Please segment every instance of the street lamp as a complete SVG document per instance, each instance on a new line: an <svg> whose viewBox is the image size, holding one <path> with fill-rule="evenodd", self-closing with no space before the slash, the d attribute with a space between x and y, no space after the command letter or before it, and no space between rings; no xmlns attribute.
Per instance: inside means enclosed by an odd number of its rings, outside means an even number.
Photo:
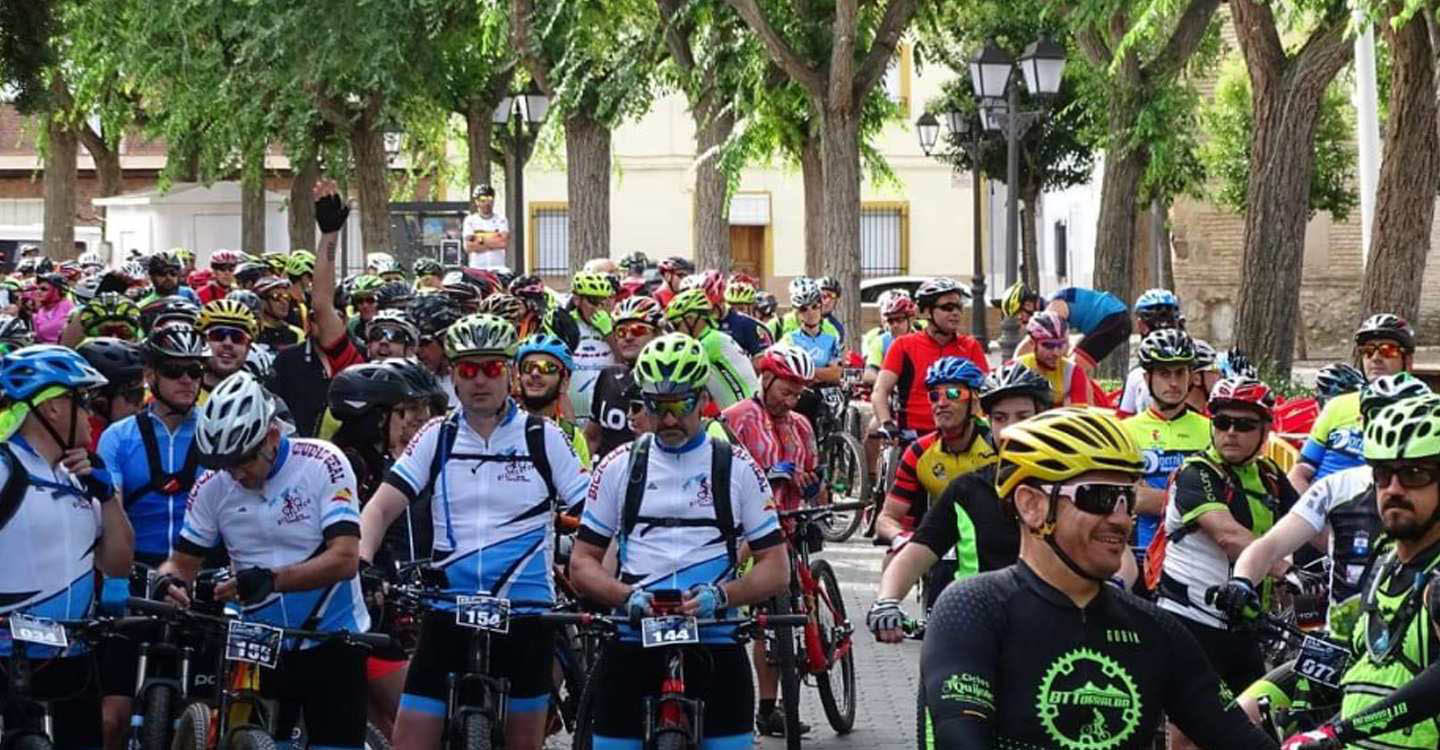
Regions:
<svg viewBox="0 0 1440 750"><path fill-rule="evenodd" d="M938 138L940 127L938 120L930 112L926 112L917 120L916 125L922 151L929 156Z"/></svg>
<svg viewBox="0 0 1440 750"><path fill-rule="evenodd" d="M1065 49L1047 38L1042 38L1028 46L1017 63L991 39L970 62L972 85L987 120L986 127L992 130L1004 129L1007 147L1007 217L1005 281L1007 288L1015 283L1018 275L1019 237L1019 138L1021 133L1042 120L1047 113L1044 107L1022 111L1019 102L1019 88L1014 79L1021 78L1032 96L1045 103L1058 94L1065 64ZM1007 356L1021 340L1018 318L1006 317L1002 323L1001 347L1003 356Z"/></svg>
<svg viewBox="0 0 1440 750"><path fill-rule="evenodd" d="M980 162L985 144L985 130L975 116L955 109L944 113L950 135L956 145L965 150L970 157L972 168L972 246L973 272L971 293L972 305L972 335L983 347L988 349L988 336L984 299L985 283L983 267L981 187ZM927 111L918 119L916 124L922 150L928 157L936 143L940 129L938 120Z"/></svg>
<svg viewBox="0 0 1440 750"><path fill-rule="evenodd" d="M533 80L523 91L509 93L503 96L492 115L492 121L498 128L499 137L505 144L507 214L510 225L510 243L514 260L513 269L516 273L525 273L525 231L527 227L524 198L524 168L549 107L550 99Z"/></svg>

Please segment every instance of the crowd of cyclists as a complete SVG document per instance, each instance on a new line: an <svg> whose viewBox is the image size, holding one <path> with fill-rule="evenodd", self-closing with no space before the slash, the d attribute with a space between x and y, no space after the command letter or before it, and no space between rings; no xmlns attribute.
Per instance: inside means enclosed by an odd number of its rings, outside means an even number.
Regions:
<svg viewBox="0 0 1440 750"><path fill-rule="evenodd" d="M560 292L533 275L368 254L363 274L339 277L335 245L348 210L330 181L316 187L317 249L257 255L216 248L200 268L191 250L156 251L116 266L93 254L57 261L24 251L0 288L0 621L4 741L46 735L56 748L139 748L147 643L163 636L145 617L103 638L45 641L35 625L124 617L143 598L191 608L224 604L235 620L301 630L260 673L259 690L282 709L270 732L277 747L362 748L377 734L398 749L454 746L456 670L471 658L474 621L501 617L484 662L499 683L502 746L538 749L558 727L555 628L536 617L568 605L615 616L622 623L589 666L583 748L657 747L647 701L674 667L648 646L661 614L701 622L684 654L685 696L704 708L690 739L702 748L748 747L755 733L796 738L810 728L785 719L773 642L738 643L736 618L765 611L790 583L783 512L841 501L821 450L835 393L869 392L866 472L882 447L899 451L892 478L878 473L870 534L887 549L865 625L882 644L921 637L920 746L942 748L1438 748L1440 591L1440 400L1414 375L1415 333L1388 313L1365 318L1354 335L1355 361L1322 368L1314 386L1319 409L1287 472L1271 458L1281 404L1245 356L1191 337L1174 293L1152 288L1130 305L1106 293L1070 287L1047 297L1017 283L997 303L1027 334L1018 348L995 357L964 331L977 301L944 276L879 298L880 320L852 354L834 309L844 290L831 278L791 280L785 308L751 276L696 269L686 258L593 260ZM1090 372L1135 333L1139 364L1109 393ZM1324 612L1297 650L1281 652L1275 634L1299 632L1293 603L1310 596ZM416 570L435 597L415 618L394 607ZM315 634L387 633L383 647ZM919 623L903 604L920 581L926 589Z"/></svg>

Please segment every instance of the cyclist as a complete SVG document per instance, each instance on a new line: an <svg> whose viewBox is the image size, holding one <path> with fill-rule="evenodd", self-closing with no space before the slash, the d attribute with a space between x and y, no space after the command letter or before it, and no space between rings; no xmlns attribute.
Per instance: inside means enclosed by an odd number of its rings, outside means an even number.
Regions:
<svg viewBox="0 0 1440 750"><path fill-rule="evenodd" d="M742 400L753 396L758 386L758 379L751 361L730 336L717 329L713 323L713 310L703 289L692 288L675 295L666 309L666 318L676 330L687 334L699 342L707 356L709 377L708 390L713 406L722 410Z"/></svg>
<svg viewBox="0 0 1440 750"><path fill-rule="evenodd" d="M384 284L406 284L404 272L398 262L391 255L384 253L371 253L372 260L366 271L379 277Z"/></svg>
<svg viewBox="0 0 1440 750"><path fill-rule="evenodd" d="M754 307L754 315L767 329L773 335L775 329L776 313L778 305L778 300L774 294L764 290L758 290Z"/></svg>
<svg viewBox="0 0 1440 750"><path fill-rule="evenodd" d="M816 280L822 292L822 298L821 307L825 320L833 326L839 340L844 341L845 327L835 315L834 311L843 292L839 280L832 276L823 276Z"/></svg>
<svg viewBox="0 0 1440 750"><path fill-rule="evenodd" d="M955 479L994 463L996 456L989 429L979 416L975 396L984 382L984 374L967 359L948 356L937 359L927 370L924 380L936 430L921 436L907 447L900 461L876 525L876 537L890 543L891 556L905 545L930 506ZM939 574L939 580L952 571L946 566ZM932 594L938 595L938 587L932 587Z"/></svg>
<svg viewBox="0 0 1440 750"><path fill-rule="evenodd" d="M259 322L259 331L255 340L255 344L269 348L277 354L285 349L296 346L305 340L305 332L289 322L292 300L290 293L290 283L287 279L277 276L266 276L257 281L253 290L263 301Z"/></svg>
<svg viewBox="0 0 1440 750"><path fill-rule="evenodd" d="M564 343L550 334L532 334L519 342L514 355L515 372L513 390L527 413L550 419L559 426L577 457L582 468L588 471L591 465L591 455L583 432L575 422L564 417L561 412L560 403L576 365Z"/></svg>
<svg viewBox="0 0 1440 750"><path fill-rule="evenodd" d="M1290 480L1297 490L1304 491L1314 481L1332 472L1362 464L1363 446L1362 433L1359 425L1358 392L1338 396L1330 400L1317 418L1301 452L1300 458L1290 470ZM1411 370L1415 346L1414 333L1406 321L1390 313L1369 316L1359 327L1354 335L1357 357L1367 380Z"/></svg>
<svg viewBox="0 0 1440 750"><path fill-rule="evenodd" d="M995 490L993 465L987 465L953 480L925 515L909 541L892 559L882 575L876 599L867 616L867 624L879 642L897 643L905 639L902 630L904 615L900 605L916 582L942 558L955 553L955 580L1014 564L1019 548L1018 528L1012 519L1005 515ZM1053 407L1053 397L1049 382L1020 363L1011 363L989 373L980 387L980 403L994 435L1002 439L1005 428Z"/></svg>
<svg viewBox="0 0 1440 750"><path fill-rule="evenodd" d="M866 332L862 339L862 349L865 355L866 368L863 378L866 384L874 383L883 365L884 358L895 339L913 331L917 310L915 303L906 290L889 290L880 295L878 305L883 324Z"/></svg>
<svg viewBox="0 0 1440 750"><path fill-rule="evenodd" d="M1135 328L1142 340L1153 331L1180 327L1179 299L1170 290L1155 288L1141 294L1134 304ZM1138 366L1128 372L1121 400L1117 409L1119 416L1128 416L1140 413L1149 405L1149 392L1145 370ZM1208 395L1208 388L1204 395Z"/></svg>
<svg viewBox="0 0 1440 750"><path fill-rule="evenodd" d="M1203 340L1192 338L1192 344L1195 351L1195 361L1191 371L1191 380L1185 400L1192 410L1208 416L1208 396L1214 385L1223 377L1217 364L1218 354L1212 345Z"/></svg>
<svg viewBox="0 0 1440 750"><path fill-rule="evenodd" d="M419 329L405 312L391 309L378 312L371 320L366 329L366 358L372 361L394 358L404 358L414 356L420 337Z"/></svg>
<svg viewBox="0 0 1440 750"><path fill-rule="evenodd" d="M1211 445L1210 420L1190 407L1185 397L1192 383L1192 371L1196 358L1193 340L1183 330L1162 328L1147 334L1141 342L1138 353L1139 365L1144 373L1149 404L1142 413L1122 420L1122 424L1140 450L1144 464L1143 483L1137 490L1137 515L1134 543L1138 558L1143 561L1147 550L1165 513L1170 478L1187 457L1206 450Z"/></svg>
<svg viewBox="0 0 1440 750"><path fill-rule="evenodd" d="M290 322L302 329L308 327L309 303L316 261L316 256L308 250L298 249L292 251L286 258L284 273L290 282L291 308Z"/></svg>
<svg viewBox="0 0 1440 750"><path fill-rule="evenodd" d="M414 276L414 287L417 292L427 289L438 291L443 288L444 267L438 259L422 257L412 262L412 272Z"/></svg>
<svg viewBox="0 0 1440 750"><path fill-rule="evenodd" d="M225 298L207 303L201 310L196 327L208 342L211 353L201 385L199 404L203 402L209 392L222 380L243 367L251 351L258 348L253 345L257 331L257 323L251 311L237 300Z"/></svg>
<svg viewBox="0 0 1440 750"><path fill-rule="evenodd" d="M1016 282L1006 292L1001 304L1002 313L1008 317L1018 317L1023 325L1031 316L1042 309L1056 313L1067 326L1080 332L1082 337L1075 347L1075 357L1077 364L1088 372L1130 336L1132 326L1126 303L1108 293L1080 287L1067 287L1056 292L1046 303L1039 294L1025 286L1024 282ZM1014 353L1016 357L1029 352L1033 347L1028 339L1021 342Z"/></svg>
<svg viewBox="0 0 1440 750"><path fill-rule="evenodd" d="M807 350L814 365L813 386L803 392L796 409L808 419L812 426L820 425L820 411L828 407L821 391L834 388L841 378L841 341L835 334L825 330L822 306L822 293L817 283L802 276L790 284L791 307L797 318L798 325L784 334L780 341Z"/></svg>
<svg viewBox="0 0 1440 750"><path fill-rule="evenodd" d="M651 297L633 296L618 303L613 312L613 325L610 341L612 349L620 363L602 370L597 378L592 397L590 420L585 426L586 437L596 459L602 459L617 447L634 439L635 434L630 425L633 380L631 370L640 351L661 332L664 312L659 303Z"/></svg>
<svg viewBox="0 0 1440 750"><path fill-rule="evenodd" d="M1320 369L1316 374L1315 387L1315 397L1318 407L1322 408L1332 399L1343 394L1362 391L1367 382L1364 373L1349 363L1335 362Z"/></svg>
<svg viewBox="0 0 1440 750"><path fill-rule="evenodd" d="M217 249L210 254L209 267L212 273L210 282L197 290L197 298L202 305L226 297L235 286L235 270L245 259L244 253L226 249Z"/></svg>
<svg viewBox="0 0 1440 750"><path fill-rule="evenodd" d="M518 320L514 322L518 336L523 337L538 332L545 331L560 338L573 352L579 345L579 333L578 326L573 316L555 301L555 293L546 286L538 276L531 274L513 278L508 287L509 293L523 302L523 311Z"/></svg>
<svg viewBox="0 0 1440 750"><path fill-rule="evenodd" d="M409 317L415 323L420 335L416 353L417 358L436 378L442 391L447 395L450 407L459 406L450 372L450 364L444 349L444 338L448 328L462 317L461 310L452 299L444 295L421 295L414 300L409 309Z"/></svg>
<svg viewBox="0 0 1440 750"><path fill-rule="evenodd" d="M690 260L677 256L672 256L661 261L658 265L658 271L662 281L660 287L656 289L653 295L663 308L668 306L672 298L682 290L681 284L686 277L694 273L695 269L694 265Z"/></svg>
<svg viewBox="0 0 1440 750"><path fill-rule="evenodd" d="M589 420L592 394L600 371L616 363L607 337L611 334L613 323L610 311L616 290L606 274L590 271L581 271L572 278L571 301L579 333L578 343L573 347L573 364L566 370L569 374L566 395L577 421L585 422Z"/></svg>
<svg viewBox="0 0 1440 750"><path fill-rule="evenodd" d="M379 277L369 274L362 274L351 281L345 296L352 313L347 319L347 331L358 347L362 345L366 327L379 309L376 293L384 283Z"/></svg>
<svg viewBox="0 0 1440 750"><path fill-rule="evenodd" d="M132 342L106 337L96 337L85 340L75 350L108 380L107 384L92 391L90 414L92 444L88 447L93 451L105 427L140 411L145 401L146 391L142 375L144 366L140 347Z"/></svg>
<svg viewBox="0 0 1440 750"><path fill-rule="evenodd" d="M791 280L788 287L788 293L792 302L791 309L783 316L778 317L770 323L772 339L779 341L783 339L785 335L801 326L799 311L795 309L793 301L798 293L802 296L808 296L811 289L819 290L818 281L806 276L800 276ZM829 320L825 318L822 310L820 326L823 332L838 341L843 341L840 335L840 330Z"/></svg>
<svg viewBox="0 0 1440 750"><path fill-rule="evenodd" d="M151 292L137 303L142 307L156 299L169 296L181 296L198 306L200 302L194 291L187 286L181 284L182 270L183 264L174 251L157 251L146 257L145 266L151 285Z"/></svg>
<svg viewBox="0 0 1440 750"><path fill-rule="evenodd" d="M447 576L450 594L491 596L542 602L553 601L551 509L573 507L582 500L588 479L560 428L542 418L523 414L510 396L510 361L517 342L513 326L498 317L481 313L464 317L447 330L446 343L461 408L424 426L391 469L363 512L361 558L372 562L387 529L412 501L430 489L435 495L434 560ZM438 747L446 716L447 676L469 647L468 631L454 622L454 614L432 612L425 617L396 720L394 746L400 750ZM506 747L538 750L543 740L551 685L552 637L547 628L529 628L493 638L491 650L492 675L511 681L505 726Z"/></svg>
<svg viewBox="0 0 1440 750"><path fill-rule="evenodd" d="M55 343L60 341L63 330L74 308L74 304L67 296L68 285L63 276L57 273L47 273L38 278L33 298L34 306L30 313L36 341L42 343Z"/></svg>
<svg viewBox="0 0 1440 750"><path fill-rule="evenodd" d="M17 349L0 360L0 391L4 398L0 419L6 439L0 453L0 511L0 615L19 615L55 619L83 619L89 617L96 597L96 570L107 576L127 576L131 565L134 535L121 507L103 480L91 473L101 465L84 447L90 442L88 408L90 390L106 385L106 379L75 352L51 344ZM51 723L45 727L30 727L31 718L6 711L6 734L25 728L52 730L55 747L99 747L102 740L100 721L101 710L95 662L82 643L63 649L13 641L8 628L0 640L0 661L11 680L9 659L20 649L37 662L30 687L34 698L50 701Z"/></svg>
<svg viewBox="0 0 1440 750"><path fill-rule="evenodd" d="M80 309L71 326L79 325L83 337L106 336L134 342L141 338L141 309L131 300L115 292L100 293Z"/></svg>
<svg viewBox="0 0 1440 750"><path fill-rule="evenodd" d="M789 562L765 476L748 453L707 435L701 428L701 408L708 397L709 357L698 341L681 334L669 334L651 341L636 359L635 374L647 412L657 420L657 431L611 453L595 472L571 561L571 579L584 596L638 620L653 613L658 590L683 590L682 612L700 618L734 618L736 607L759 603L786 590ZM701 647L685 650L686 696L704 701L702 747L749 747L754 706L751 671L743 649L721 628L701 631ZM591 677L595 695L594 747L631 747L644 738L643 712L635 710L661 684L665 665L657 651L639 647L636 628L626 627L617 642L608 643ZM740 543L748 544L755 565L744 577L736 578ZM619 571L613 574L601 561L612 539L618 540Z"/></svg>
<svg viewBox="0 0 1440 750"><path fill-rule="evenodd" d="M682 291L692 288L702 289L712 308L714 321L720 330L734 339L743 351L752 358L758 355L774 341L774 337L755 319L730 306L727 302L727 286L724 274L712 269L686 278L682 284Z"/></svg>
<svg viewBox="0 0 1440 750"><path fill-rule="evenodd" d="M922 434L935 429L927 391L921 380L933 362L944 356L958 356L969 360L984 374L990 370L984 351L974 337L959 333L967 292L949 278L937 277L925 281L916 291L916 303L922 315L928 314L924 330L900 336L894 342L887 353L871 397L875 423L895 440L906 428ZM901 407L895 411L892 400Z"/></svg>
<svg viewBox="0 0 1440 750"><path fill-rule="evenodd" d="M725 286L724 300L731 309L753 319L755 315L754 309L755 305L757 290L753 282L738 277L733 274Z"/></svg>
<svg viewBox="0 0 1440 750"><path fill-rule="evenodd" d="M1111 417L1079 408L1063 408L1007 426L995 481L1006 512L1021 522L1019 562L1010 567L955 583L939 599L929 621L920 664L922 698L930 719L929 748L1051 747L1135 750L1151 747L1163 716L1168 716L1209 749L1272 748L1276 745L1237 710L1226 709L1230 699L1192 637L1172 616L1105 583L1121 569L1131 531L1135 482L1141 474L1141 456L1123 428Z"/></svg>
<svg viewBox="0 0 1440 750"><path fill-rule="evenodd" d="M276 626L332 632L362 632L370 628L358 578L359 510L355 477L344 455L329 442L283 437L273 401L251 374L242 371L222 380L202 409L194 431L198 462L208 470L195 482L178 539L153 588L181 605L189 604L189 590L206 558L222 548L231 559L236 574L216 588L217 598L239 600L247 619ZM260 692L281 705L275 737L288 738L292 727L282 725L300 709L312 747L362 747L366 724L365 649L339 640L291 643L275 669L260 669Z"/></svg>
<svg viewBox="0 0 1440 750"><path fill-rule="evenodd" d="M1015 358L1050 381L1056 400L1054 406L1075 405L1088 405L1101 402L1103 395L1084 369L1065 354L1069 346L1068 331L1064 322L1053 313L1043 311L1031 316L1025 328L1034 346L1034 351Z"/></svg>

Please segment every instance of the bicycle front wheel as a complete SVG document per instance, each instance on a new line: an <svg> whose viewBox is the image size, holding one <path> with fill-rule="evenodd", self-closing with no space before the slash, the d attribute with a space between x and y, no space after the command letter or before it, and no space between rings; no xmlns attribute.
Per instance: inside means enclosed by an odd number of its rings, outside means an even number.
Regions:
<svg viewBox="0 0 1440 750"><path fill-rule="evenodd" d="M465 716L462 728L462 750L491 750L493 743L491 719L476 712Z"/></svg>
<svg viewBox="0 0 1440 750"><path fill-rule="evenodd" d="M206 702L194 701L185 706L175 724L173 750L206 750L209 745L212 716L211 708Z"/></svg>
<svg viewBox="0 0 1440 750"><path fill-rule="evenodd" d="M226 746L226 750L276 750L274 739L265 731L257 727L239 727L230 733Z"/></svg>
<svg viewBox="0 0 1440 750"><path fill-rule="evenodd" d="M164 684L153 684L143 695L143 711L139 734L140 746L141 750L167 750L171 747L170 735L173 724L172 718L178 694L177 688Z"/></svg>
<svg viewBox="0 0 1440 750"><path fill-rule="evenodd" d="M851 435L841 432L835 432L826 437L821 447L820 464L826 470L825 480L829 489L829 503L862 501L870 494L870 479L865 467L864 450L860 443ZM843 542L856 532L861 522L862 511L835 512L822 526L825 540L836 543Z"/></svg>
<svg viewBox="0 0 1440 750"><path fill-rule="evenodd" d="M830 667L824 672L816 675L819 696L828 721L837 733L846 734L853 729L856 712L855 690L856 686L853 651L848 648L837 660L834 655L843 646L849 646L850 635L840 636L842 626L848 622L839 583L830 564L822 559L811 564L812 575L820 589L820 595L817 599L815 615L822 646Z"/></svg>

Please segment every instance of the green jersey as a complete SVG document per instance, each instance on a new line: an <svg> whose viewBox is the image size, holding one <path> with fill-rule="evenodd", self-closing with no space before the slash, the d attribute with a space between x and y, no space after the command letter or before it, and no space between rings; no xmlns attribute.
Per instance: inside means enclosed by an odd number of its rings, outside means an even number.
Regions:
<svg viewBox="0 0 1440 750"><path fill-rule="evenodd" d="M759 381L750 359L731 337L715 328L708 328L698 339L706 353L710 366L710 372L707 389L718 407L722 410L755 394L758 389Z"/></svg>

